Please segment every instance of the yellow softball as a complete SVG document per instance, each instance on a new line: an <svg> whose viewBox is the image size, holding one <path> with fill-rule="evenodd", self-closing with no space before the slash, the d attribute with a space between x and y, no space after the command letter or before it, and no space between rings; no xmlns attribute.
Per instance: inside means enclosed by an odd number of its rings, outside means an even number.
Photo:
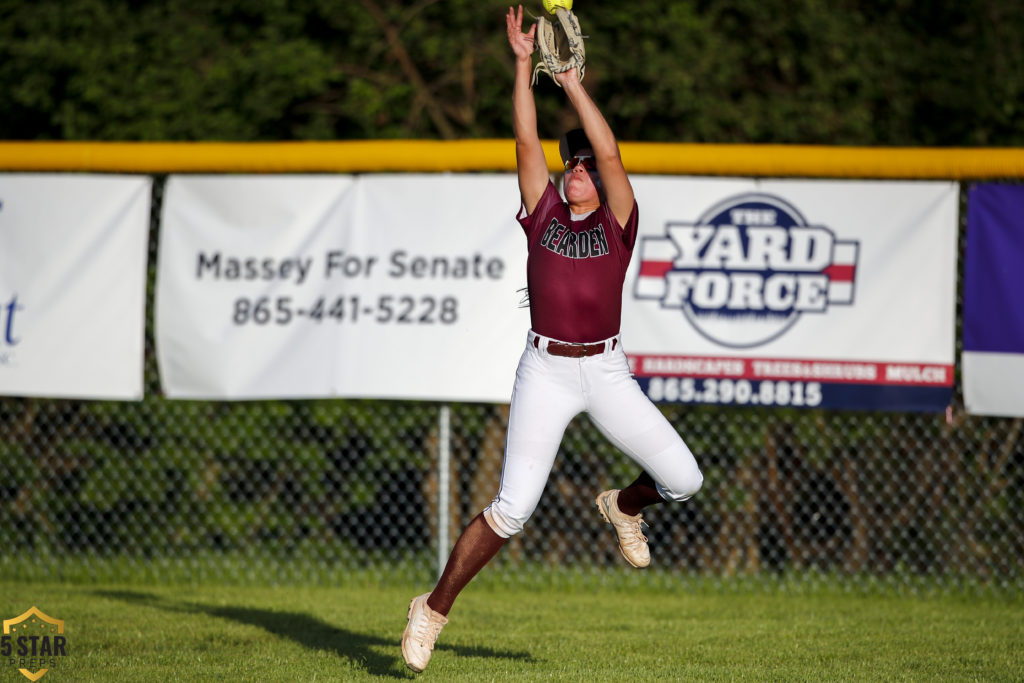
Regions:
<svg viewBox="0 0 1024 683"><path fill-rule="evenodd" d="M571 10L573 5L573 0L542 0L543 7L549 14L555 14L557 8L562 8L566 10Z"/></svg>

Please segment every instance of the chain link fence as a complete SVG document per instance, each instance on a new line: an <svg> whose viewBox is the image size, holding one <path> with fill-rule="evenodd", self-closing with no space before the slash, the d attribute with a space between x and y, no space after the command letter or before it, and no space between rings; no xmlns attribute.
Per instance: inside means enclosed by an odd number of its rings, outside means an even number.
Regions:
<svg viewBox="0 0 1024 683"><path fill-rule="evenodd" d="M368 571L379 577L422 582L431 580L461 528L487 504L497 490L508 411L507 405L450 404L450 430L441 427L443 406L434 403L345 400L257 402L168 401L161 396L150 319L147 328L145 400L135 403L0 398L0 572L9 577L119 579L134 576L257 582L328 581ZM948 415L676 406L663 409L694 452L706 478L703 489L691 501L648 510L654 571L641 573L675 583L685 577L748 577L768 583L821 575L850 588L882 582L916 590L922 585L1017 589L1024 574L1024 420L970 417L955 407ZM570 425L538 510L525 530L505 547L490 572L512 578L525 568L595 574L624 567L611 533L592 502L602 489L627 485L639 471L581 416ZM150 243L150 312L162 182L158 178ZM450 453L449 477L439 477L438 453Z"/></svg>

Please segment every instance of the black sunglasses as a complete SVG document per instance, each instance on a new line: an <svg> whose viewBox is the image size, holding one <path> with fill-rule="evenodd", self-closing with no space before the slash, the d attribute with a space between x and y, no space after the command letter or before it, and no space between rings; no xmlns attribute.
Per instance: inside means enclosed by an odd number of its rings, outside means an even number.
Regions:
<svg viewBox="0 0 1024 683"><path fill-rule="evenodd" d="M593 172L597 171L596 162L592 156L581 156L577 155L569 158L565 163L565 171L572 171L577 165L583 164L585 170Z"/></svg>

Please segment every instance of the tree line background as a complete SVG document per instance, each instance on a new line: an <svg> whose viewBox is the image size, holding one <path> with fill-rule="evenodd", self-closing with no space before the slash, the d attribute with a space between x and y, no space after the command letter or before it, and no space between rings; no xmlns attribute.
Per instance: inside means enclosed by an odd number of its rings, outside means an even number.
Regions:
<svg viewBox="0 0 1024 683"><path fill-rule="evenodd" d="M507 3L488 0L222 0L218 2L101 0L0 0L0 139L231 141L404 138L439 139L509 137L512 58L503 27ZM1014 146L1024 144L1024 13L1019 0L707 0L618 3L578 0L575 9L588 40L587 85L622 140L679 142L931 146ZM575 118L555 85L546 77L537 88L542 136L557 137ZM541 14L540 0L529 0L526 11Z"/></svg>

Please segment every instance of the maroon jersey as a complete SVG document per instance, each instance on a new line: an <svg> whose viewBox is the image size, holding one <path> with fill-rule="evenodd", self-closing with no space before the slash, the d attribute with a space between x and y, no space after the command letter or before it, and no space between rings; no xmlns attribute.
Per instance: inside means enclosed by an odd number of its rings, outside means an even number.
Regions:
<svg viewBox="0 0 1024 683"><path fill-rule="evenodd" d="M604 204L581 220L571 220L569 205L563 201L553 183L549 183L532 214L518 218L526 234L528 245L527 275L532 329L538 334L563 341L588 343L607 339L618 334L620 329L623 282L636 240L638 220L638 208L635 201L626 226L620 227L611 210Z"/></svg>

